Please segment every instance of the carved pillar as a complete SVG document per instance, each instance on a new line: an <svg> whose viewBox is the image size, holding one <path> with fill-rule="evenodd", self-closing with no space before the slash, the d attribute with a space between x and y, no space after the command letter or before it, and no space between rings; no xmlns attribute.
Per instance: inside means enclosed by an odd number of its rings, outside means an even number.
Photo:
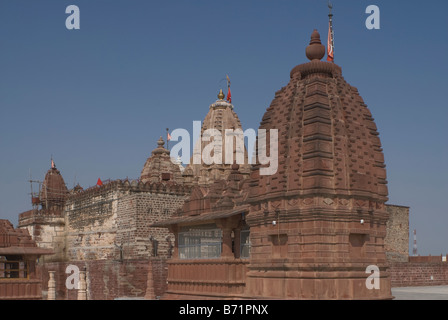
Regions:
<svg viewBox="0 0 448 320"><path fill-rule="evenodd" d="M178 249L178 226L176 225L170 225L168 228L169 231L174 234L174 245L172 253L172 258L177 259L179 258Z"/></svg>
<svg viewBox="0 0 448 320"><path fill-rule="evenodd" d="M55 300L56 298L56 288L55 275L55 271L49 271L48 291L48 295L47 300Z"/></svg>
<svg viewBox="0 0 448 320"><path fill-rule="evenodd" d="M222 239L223 243L222 246L222 250L221 257L224 258L228 258L233 257L232 248L232 236L231 238L232 229L228 227L222 229Z"/></svg>
<svg viewBox="0 0 448 320"><path fill-rule="evenodd" d="M235 258L235 257L232 251L232 231L239 226L240 222L240 216L235 216L228 218L223 218L216 221L217 226L222 229L222 250L221 257L224 258ZM235 246L235 253L237 250Z"/></svg>

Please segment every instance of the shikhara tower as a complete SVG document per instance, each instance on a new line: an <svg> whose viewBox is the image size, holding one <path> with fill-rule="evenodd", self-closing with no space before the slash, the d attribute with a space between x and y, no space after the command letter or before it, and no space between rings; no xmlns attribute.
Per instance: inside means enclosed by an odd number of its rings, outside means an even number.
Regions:
<svg viewBox="0 0 448 320"><path fill-rule="evenodd" d="M305 53L310 62L296 66L291 72L289 84L278 92L263 117L259 128L269 133L278 129L278 145L271 148L268 136L266 149L278 151L278 170L273 175L261 175L262 163L252 165L249 179L243 179L238 165L232 166L232 173L224 180L216 180L207 189L195 188L178 216L155 223L153 227L169 227L176 239L173 257L168 263L168 287L164 299L205 299L209 298L244 299L392 299L384 242L388 218L385 204L388 196L385 166L380 139L372 116L356 89L345 81L340 67L334 63L321 61L326 51L320 40L320 34L315 29ZM365 271L379 269L379 288L372 289L366 282L371 274Z"/></svg>
<svg viewBox="0 0 448 320"><path fill-rule="evenodd" d="M357 90L345 81L340 67L334 63L321 61L325 54L325 48L321 43L319 34L316 30L312 33L310 45L305 49L309 62L297 66L291 71L289 84L276 93L275 98L263 117L260 129L279 129L278 151L279 155L279 167L276 174L269 176L259 176L259 166L254 167L248 200L250 209L245 220L250 227L251 241L251 255L247 283L247 293L249 297L277 298L358 299L391 298L390 281L388 274L384 245L388 215L385 206L388 196L384 158L377 128L370 112ZM369 290L366 286L366 267L376 265L380 270L380 290Z"/></svg>

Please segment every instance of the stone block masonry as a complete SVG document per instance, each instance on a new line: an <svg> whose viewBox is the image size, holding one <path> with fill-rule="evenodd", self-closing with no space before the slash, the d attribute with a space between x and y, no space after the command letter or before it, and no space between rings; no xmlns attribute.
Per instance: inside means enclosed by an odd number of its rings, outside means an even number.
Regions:
<svg viewBox="0 0 448 320"><path fill-rule="evenodd" d="M119 189L115 188L104 188L93 194L90 192L83 192L74 196L67 200L65 208L66 234L66 255L68 260L84 260L107 259L112 259L116 256L114 244L116 229L116 222L118 202L122 195Z"/></svg>
<svg viewBox="0 0 448 320"><path fill-rule="evenodd" d="M136 193L122 197L118 203L117 228L116 242L122 249L123 253L122 258L143 259L150 257L170 257L170 251L174 243L174 236L165 228L160 228L148 227L153 223L167 218L171 216L182 206L186 199L184 195Z"/></svg>
<svg viewBox="0 0 448 320"><path fill-rule="evenodd" d="M386 205L386 209L389 214L389 218L386 225L385 250L388 261L401 262L407 262L409 255L409 207L393 205Z"/></svg>
<svg viewBox="0 0 448 320"><path fill-rule="evenodd" d="M30 210L19 215L19 228L26 229L40 248L54 249L55 254L42 256L40 259L43 261L57 261L64 259L65 237L65 222L63 217L55 215L47 215L41 211L35 210Z"/></svg>
<svg viewBox="0 0 448 320"><path fill-rule="evenodd" d="M151 224L174 214L183 204L188 194L188 190L178 186L171 187L158 184L149 184L135 183L131 185L129 182L114 181L104 186L86 190L72 196L67 200L65 208L66 238L66 260L92 260L113 259L117 260L130 259L146 259L157 256L168 257L175 238L164 228L149 228Z"/></svg>
<svg viewBox="0 0 448 320"><path fill-rule="evenodd" d="M391 277L391 287L397 287L422 286L431 286L448 285L448 263L445 261L441 261L440 256L438 262L391 262L389 270Z"/></svg>

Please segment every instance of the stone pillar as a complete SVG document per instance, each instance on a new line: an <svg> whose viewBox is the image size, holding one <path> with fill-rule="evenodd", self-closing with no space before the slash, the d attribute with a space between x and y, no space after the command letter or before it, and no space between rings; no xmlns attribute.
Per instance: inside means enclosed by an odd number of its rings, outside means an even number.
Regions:
<svg viewBox="0 0 448 320"><path fill-rule="evenodd" d="M235 216L228 218L223 218L216 221L217 226L222 230L222 249L221 258L234 258L234 254L232 252L232 231L239 226L240 222L240 216L235 215Z"/></svg>
<svg viewBox="0 0 448 320"><path fill-rule="evenodd" d="M176 259L180 258L179 257L178 244L178 227L175 225L170 225L168 228L169 232L173 233L174 235L174 245L172 253L172 257Z"/></svg>
<svg viewBox="0 0 448 320"><path fill-rule="evenodd" d="M223 228L222 231L222 239L223 243L221 257L225 258L232 257L233 257L232 250L232 236L231 238L232 229L230 228Z"/></svg>
<svg viewBox="0 0 448 320"><path fill-rule="evenodd" d="M87 290L86 277L86 271L80 271L79 276L79 281L78 288L79 286L77 298L79 300L87 300L87 295L86 288Z"/></svg>
<svg viewBox="0 0 448 320"><path fill-rule="evenodd" d="M149 263L147 278L147 286L145 295L144 299L149 300L155 300L156 298L155 292L154 275L154 270L153 265L155 261L153 260L155 259L150 259L148 263Z"/></svg>
<svg viewBox="0 0 448 320"><path fill-rule="evenodd" d="M241 255L241 230L242 229L238 228L234 230L234 257L237 259L239 259Z"/></svg>
<svg viewBox="0 0 448 320"><path fill-rule="evenodd" d="M48 291L48 295L47 300L55 300L56 298L56 288L55 275L55 271L49 271Z"/></svg>

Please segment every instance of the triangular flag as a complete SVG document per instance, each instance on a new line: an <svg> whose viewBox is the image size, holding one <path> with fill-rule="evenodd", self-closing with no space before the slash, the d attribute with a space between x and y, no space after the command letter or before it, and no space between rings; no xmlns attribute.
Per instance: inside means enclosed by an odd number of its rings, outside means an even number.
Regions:
<svg viewBox="0 0 448 320"><path fill-rule="evenodd" d="M171 136L169 132L167 132L167 140L170 141L171 140Z"/></svg>
<svg viewBox="0 0 448 320"><path fill-rule="evenodd" d="M100 178L98 178L97 184L98 186L102 186L103 184Z"/></svg>

